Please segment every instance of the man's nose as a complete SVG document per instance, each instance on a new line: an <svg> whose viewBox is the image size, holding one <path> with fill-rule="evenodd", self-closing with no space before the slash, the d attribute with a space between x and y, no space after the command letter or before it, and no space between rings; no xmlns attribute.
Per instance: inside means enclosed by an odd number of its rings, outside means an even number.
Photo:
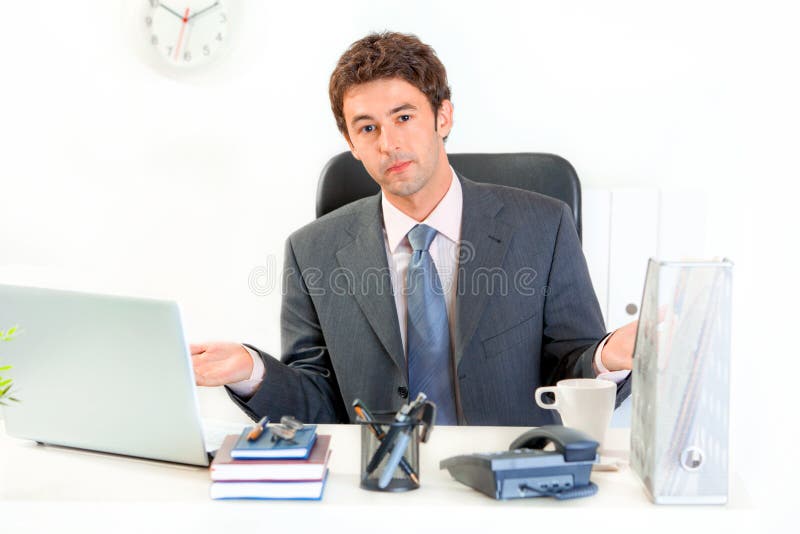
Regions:
<svg viewBox="0 0 800 534"><path fill-rule="evenodd" d="M399 149L398 141L398 137L392 126L382 127L380 131L379 142L381 151L385 153L391 153Z"/></svg>

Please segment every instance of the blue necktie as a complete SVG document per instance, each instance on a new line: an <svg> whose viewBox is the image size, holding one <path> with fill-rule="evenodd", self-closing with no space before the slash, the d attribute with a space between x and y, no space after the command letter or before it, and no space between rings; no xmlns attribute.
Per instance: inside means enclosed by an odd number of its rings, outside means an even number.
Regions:
<svg viewBox="0 0 800 534"><path fill-rule="evenodd" d="M436 230L426 225L417 225L408 232L408 238L413 249L413 254L408 268L407 285L407 305L408 311L407 334L409 383L412 399L416 398L419 392L424 392L437 406L436 423L441 424L457 425L457 418L455 406L450 349L450 334L445 300L436 268L428 250L437 232Z"/></svg>

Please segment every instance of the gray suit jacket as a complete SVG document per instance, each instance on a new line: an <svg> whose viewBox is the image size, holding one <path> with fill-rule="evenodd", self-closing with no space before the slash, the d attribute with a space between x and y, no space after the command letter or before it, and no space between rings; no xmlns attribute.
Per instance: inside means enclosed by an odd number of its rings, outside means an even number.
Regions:
<svg viewBox="0 0 800 534"><path fill-rule="evenodd" d="M462 241L459 264L455 330L453 340L459 424L532 426L559 422L554 411L541 409L534 403L534 388L572 377L594 377L592 361L597 344L607 333L570 212L564 203L545 196L508 187L478 183L460 177L463 191ZM396 411L408 398L407 370L383 238L380 194L346 205L291 234L286 245L281 325L283 355L280 361L260 351L267 372L260 388L248 401L228 393L253 419L267 414L273 421L288 413L306 422L350 422L356 419L350 403L360 397L373 411ZM630 393L630 379L618 386L618 404Z"/></svg>

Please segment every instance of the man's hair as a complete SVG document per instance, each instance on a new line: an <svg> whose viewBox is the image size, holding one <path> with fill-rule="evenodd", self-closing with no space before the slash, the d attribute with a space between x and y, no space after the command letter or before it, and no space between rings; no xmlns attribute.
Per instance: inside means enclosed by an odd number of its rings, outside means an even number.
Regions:
<svg viewBox="0 0 800 534"><path fill-rule="evenodd" d="M450 90L445 69L432 47L422 42L414 35L391 32L371 34L353 43L341 57L330 78L329 95L332 109L339 131L349 139L343 111L343 102L346 91L353 86L381 79L399 78L405 80L426 95L436 117L442 101L450 99Z"/></svg>

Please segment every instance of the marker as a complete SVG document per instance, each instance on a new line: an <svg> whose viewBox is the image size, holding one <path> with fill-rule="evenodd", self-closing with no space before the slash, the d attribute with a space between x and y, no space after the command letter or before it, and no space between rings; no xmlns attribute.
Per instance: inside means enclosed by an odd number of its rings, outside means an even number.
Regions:
<svg viewBox="0 0 800 534"><path fill-rule="evenodd" d="M381 475L378 482L378 487L382 489L387 487L390 483L395 470L404 458L403 455L411 437L412 428L408 429L404 429L397 439L393 449Z"/></svg>

